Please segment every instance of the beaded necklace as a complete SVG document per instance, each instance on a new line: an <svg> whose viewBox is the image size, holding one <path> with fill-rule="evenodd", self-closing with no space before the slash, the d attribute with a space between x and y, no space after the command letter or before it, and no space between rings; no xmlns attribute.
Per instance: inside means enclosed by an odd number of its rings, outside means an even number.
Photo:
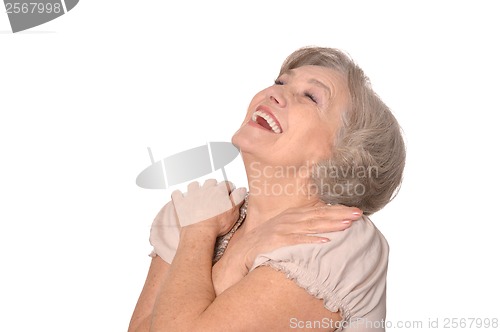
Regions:
<svg viewBox="0 0 500 332"><path fill-rule="evenodd" d="M225 251L227 247L230 240L236 231L241 225L245 219L247 211L248 201L248 192L245 197L245 202L240 208L240 214L239 218L234 225L230 231L224 235L217 238L213 257L212 264L213 266L221 258Z"/></svg>

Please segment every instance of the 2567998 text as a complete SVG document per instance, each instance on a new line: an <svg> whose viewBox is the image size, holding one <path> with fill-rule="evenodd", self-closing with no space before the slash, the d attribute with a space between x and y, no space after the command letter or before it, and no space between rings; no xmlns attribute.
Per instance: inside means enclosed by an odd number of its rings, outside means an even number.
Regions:
<svg viewBox="0 0 500 332"><path fill-rule="evenodd" d="M5 5L7 14L41 14L48 13L46 14L55 13L57 14L64 10L63 9L60 3L56 3L52 4L52 3L23 2L19 2L11 3L7 2Z"/></svg>

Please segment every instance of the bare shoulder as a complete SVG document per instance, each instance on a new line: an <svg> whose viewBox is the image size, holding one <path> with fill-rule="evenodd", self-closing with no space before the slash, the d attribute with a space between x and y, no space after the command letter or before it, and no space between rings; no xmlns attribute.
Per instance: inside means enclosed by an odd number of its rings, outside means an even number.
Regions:
<svg viewBox="0 0 500 332"><path fill-rule="evenodd" d="M206 331L228 330L233 331L284 331L289 330L326 331L333 331L335 322L341 319L340 314L331 312L323 306L323 301L312 296L304 289L300 287L293 281L288 279L285 274L266 266L262 266L254 270L239 282L228 289L218 296L213 303L203 314L198 323L200 328Z"/></svg>

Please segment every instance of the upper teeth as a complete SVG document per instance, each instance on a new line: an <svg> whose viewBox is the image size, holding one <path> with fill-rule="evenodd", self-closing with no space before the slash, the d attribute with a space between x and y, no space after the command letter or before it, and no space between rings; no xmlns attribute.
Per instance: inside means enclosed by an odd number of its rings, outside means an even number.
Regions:
<svg viewBox="0 0 500 332"><path fill-rule="evenodd" d="M258 116L261 117L267 121L267 122L274 132L278 134L281 133L281 130L272 117L265 113L260 111L256 111L252 116L252 121L256 122Z"/></svg>

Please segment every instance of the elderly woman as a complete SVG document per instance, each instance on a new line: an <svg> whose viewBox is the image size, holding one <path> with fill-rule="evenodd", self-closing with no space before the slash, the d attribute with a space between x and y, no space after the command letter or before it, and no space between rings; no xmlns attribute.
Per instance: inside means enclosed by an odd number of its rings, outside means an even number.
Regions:
<svg viewBox="0 0 500 332"><path fill-rule="evenodd" d="M398 123L388 108L374 92L362 70L344 53L336 49L308 47L293 52L285 61L275 84L258 93L251 102L242 125L231 140L240 149L247 173L249 191L234 188L229 184L209 180L201 186L197 183L190 184L186 193L173 192L171 202L164 206L153 222L150 241L154 248L150 270L130 323L129 331L279 331L296 330L319 331L384 331L388 243L367 216L379 210L392 199L400 186L405 160L405 147Z"/></svg>

